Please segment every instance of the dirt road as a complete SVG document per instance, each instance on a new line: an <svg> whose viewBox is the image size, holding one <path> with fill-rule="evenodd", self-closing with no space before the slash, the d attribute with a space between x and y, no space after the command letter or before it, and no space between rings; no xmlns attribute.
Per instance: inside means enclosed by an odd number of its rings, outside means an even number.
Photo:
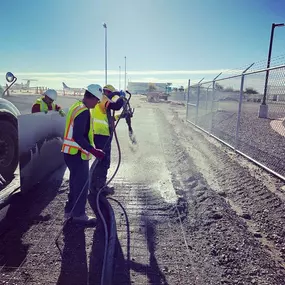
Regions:
<svg viewBox="0 0 285 285"><path fill-rule="evenodd" d="M122 151L122 165L112 184L115 188L115 198L121 202L128 215L130 233L126 232L127 225L123 212L115 203L111 202L116 214L119 241L114 284L247 284L278 285L285 284L285 227L284 184L195 129L185 122L185 110L182 106L164 103L158 104L145 102L145 97L133 97L133 104L136 109L133 124L138 144L134 146L129 142L126 125L122 121L118 129L118 134ZM99 225L94 229L70 225L65 229L60 243L63 249L63 260L60 256L54 244L54 238L62 222L64 204L68 190L68 173L58 171L50 182L32 191L28 196L16 198L8 210L6 217L0 224L0 284L99 284L102 242L102 230ZM118 157L115 143L112 151L113 159L110 174L115 170ZM128 233L131 240L128 245Z"/></svg>

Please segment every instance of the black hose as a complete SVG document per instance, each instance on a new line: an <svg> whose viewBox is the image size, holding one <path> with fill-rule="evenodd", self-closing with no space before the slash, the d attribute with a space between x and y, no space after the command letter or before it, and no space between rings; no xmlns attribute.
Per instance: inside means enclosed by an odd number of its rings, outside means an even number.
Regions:
<svg viewBox="0 0 285 285"><path fill-rule="evenodd" d="M124 214L126 222L127 232L127 253L128 269L128 273L130 270L130 229L128 216L126 211L122 204L117 200L111 197L106 198L109 200L111 200L117 203L121 208Z"/></svg>
<svg viewBox="0 0 285 285"><path fill-rule="evenodd" d="M101 284L104 284L105 269L107 257L108 245L108 238L109 240L107 225L101 210L100 208L99 199L102 190L113 180L117 173L119 169L121 162L121 151L116 131L116 128L121 118L123 113L125 112L128 107L129 102L131 98L131 93L127 91L125 91L129 94L129 98L127 99L122 112L117 121L114 127L113 134L114 134L118 149L119 158L116 170L112 176L103 187L100 188L97 194L96 199L96 204L98 211L100 217L103 223L105 234L105 245L104 258L102 267ZM60 253L61 257L63 257L62 252L59 246L58 241L59 238L66 224L71 220L72 220L72 215L67 219L65 221L62 227L58 233L55 239L55 243ZM70 214L74 211L75 206L77 205L78 201L88 183L89 188L90 190L90 179L85 182L85 183L77 199L74 204L73 208L72 208ZM92 164L89 173L89 177L93 177L93 173L98 163L98 159L96 158L94 162ZM103 149L103 152L109 142L112 138L112 135L110 135Z"/></svg>
<svg viewBox="0 0 285 285"><path fill-rule="evenodd" d="M113 175L112 176L103 187L99 190L97 195L96 198L96 204L99 215L103 223L105 234L105 246L103 263L102 267L101 284L104 285L106 265L108 248L108 231L106 222L101 211L99 203L99 199L102 189L108 185L113 179L116 175L119 169L121 162L121 151L119 142L116 131L116 128L125 111L128 107L128 104L131 98L131 94L129 92L129 97L124 106L123 110L118 119L114 127L113 133L115 137L116 142L118 149L118 162L117 167ZM111 134L109 139L113 138ZM104 149L107 144L107 142L104 147Z"/></svg>

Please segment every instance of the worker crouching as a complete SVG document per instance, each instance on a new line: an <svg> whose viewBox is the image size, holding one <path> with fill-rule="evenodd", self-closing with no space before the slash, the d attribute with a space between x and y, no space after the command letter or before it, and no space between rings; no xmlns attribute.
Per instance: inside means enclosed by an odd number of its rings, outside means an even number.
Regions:
<svg viewBox="0 0 285 285"><path fill-rule="evenodd" d="M32 112L33 113L41 112L48 113L48 111L58 111L61 116L65 116L65 113L60 106L54 103L55 102L57 98L57 94L56 90L52 89L47 89L43 94L43 96L42 97L37 99L35 103L33 104L31 113Z"/></svg>

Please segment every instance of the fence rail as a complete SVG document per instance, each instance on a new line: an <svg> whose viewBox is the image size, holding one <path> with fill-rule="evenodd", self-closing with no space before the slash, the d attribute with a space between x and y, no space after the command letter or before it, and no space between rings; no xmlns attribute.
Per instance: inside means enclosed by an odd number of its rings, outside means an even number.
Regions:
<svg viewBox="0 0 285 285"><path fill-rule="evenodd" d="M187 105L187 112L186 110L187 121L219 140L266 169L285 181L285 69L285 65L251 72L244 71L241 75L218 79L194 85L190 85L190 79L188 84ZM268 75L268 81L265 86L265 79Z"/></svg>

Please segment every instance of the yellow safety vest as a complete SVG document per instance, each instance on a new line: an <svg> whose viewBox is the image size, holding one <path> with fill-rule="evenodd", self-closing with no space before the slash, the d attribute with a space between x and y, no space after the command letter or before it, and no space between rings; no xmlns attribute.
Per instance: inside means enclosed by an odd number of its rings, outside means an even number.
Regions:
<svg viewBox="0 0 285 285"><path fill-rule="evenodd" d="M78 153L78 151L81 151L81 158L84 160L90 160L92 156L90 153L83 149L74 141L73 136L73 131L74 121L77 116L84 111L89 109L80 101L78 101L71 106L68 112L66 119L66 123L64 135L64 139L61 152L69 154L74 155ZM92 119L90 119L90 127L88 135L89 140L90 144L94 147L94 136L93 132Z"/></svg>
<svg viewBox="0 0 285 285"><path fill-rule="evenodd" d="M93 129L94 135L99 135L110 136L110 132L108 118L106 110L108 106L109 102L105 96L104 95L103 101L98 104L91 111L91 115L93 122ZM116 101L119 97L116 95L112 97L112 101Z"/></svg>
<svg viewBox="0 0 285 285"><path fill-rule="evenodd" d="M38 104L40 105L40 112L48 112L49 108L48 110L48 105L43 101L44 97L40 97L42 98L38 98L35 103L35 105ZM52 105L52 110L56 110L56 106L53 102Z"/></svg>

